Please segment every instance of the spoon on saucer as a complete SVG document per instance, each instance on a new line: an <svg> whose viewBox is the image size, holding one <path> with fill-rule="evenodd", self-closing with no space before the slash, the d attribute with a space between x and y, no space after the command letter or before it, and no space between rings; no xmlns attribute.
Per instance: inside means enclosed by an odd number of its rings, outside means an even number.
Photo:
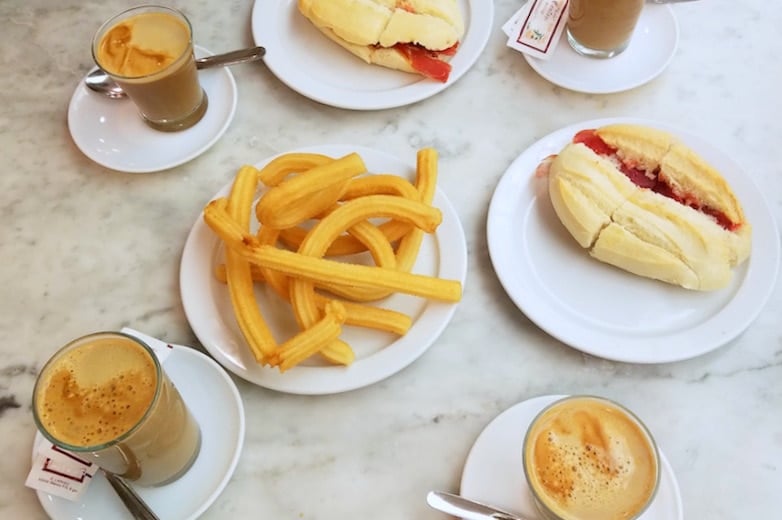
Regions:
<svg viewBox="0 0 782 520"><path fill-rule="evenodd" d="M159 520L159 518L135 491L127 483L124 479L117 475L108 471L104 471L104 475L109 483L123 502L135 520Z"/></svg>
<svg viewBox="0 0 782 520"><path fill-rule="evenodd" d="M433 508L451 515L457 516L467 520L529 520L515 514L499 509L493 506L457 495L440 491L430 491L426 497L428 505Z"/></svg>
<svg viewBox="0 0 782 520"><path fill-rule="evenodd" d="M202 69L258 61L262 59L265 54L265 48L261 47L253 47L251 48L243 49L196 59L195 61L197 69ZM84 80L86 86L92 90L114 99L126 98L126 94L122 89L109 75L100 68L96 67L89 72Z"/></svg>

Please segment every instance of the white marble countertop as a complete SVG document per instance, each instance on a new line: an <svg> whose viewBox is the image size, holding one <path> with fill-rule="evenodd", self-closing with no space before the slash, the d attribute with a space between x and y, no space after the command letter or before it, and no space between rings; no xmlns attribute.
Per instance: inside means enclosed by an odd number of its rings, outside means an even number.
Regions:
<svg viewBox="0 0 782 520"><path fill-rule="evenodd" d="M536 75L519 54L506 48L500 26L520 4L519 0L496 0L493 34L477 64L451 88L414 106L374 112L357 112L323 106L291 91L262 65L234 67L240 98L236 116L226 134L207 153L182 166L161 173L134 175L108 170L88 160L73 144L66 125L66 109L75 86L91 65L89 45L94 27L129 3L29 0L6 0L0 4L0 214L4 222L0 234L0 444L0 518L45 518L34 492L24 487L34 431L29 398L38 369L58 346L85 333L129 326L174 343L200 347L185 317L179 297L178 270L183 243L203 204L234 175L237 166L305 145L348 142L409 158L422 146L435 146L441 154L440 186L457 208L468 241L469 269L464 298L449 326L428 352L405 370L371 387L332 396L307 397L277 393L236 379L247 414L244 452L232 480L203 518L393 519L445 518L424 504L428 489L458 490L465 457L479 432L501 411L534 395L557 393L592 393L618 399L646 419L678 477L686 519L777 518L782 488L782 296L778 283L761 314L738 339L711 353L687 361L658 365L637 365L612 362L585 355L554 340L529 321L507 297L490 266L485 233L487 209L494 187L513 159L538 138L570 123L607 116L637 116L669 123L706 138L737 161L763 190L778 222L782 216L782 169L777 158L782 131L782 55L779 43L782 6L760 0L712 0L675 5L681 43L669 68L655 81L630 91L611 95L586 95L557 88ZM252 44L249 0L175 2L191 16L199 44L218 52Z"/></svg>

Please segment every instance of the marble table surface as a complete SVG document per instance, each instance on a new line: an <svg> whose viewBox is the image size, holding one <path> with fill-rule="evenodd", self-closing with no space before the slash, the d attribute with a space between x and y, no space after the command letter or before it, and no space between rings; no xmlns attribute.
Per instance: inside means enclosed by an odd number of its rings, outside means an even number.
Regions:
<svg viewBox="0 0 782 520"><path fill-rule="evenodd" d="M179 261L186 236L206 201L243 165L301 146L341 143L374 148L399 157L412 157L417 149L432 145L441 153L439 184L456 208L467 238L469 265L464 295L451 323L424 356L394 376L366 388L329 396L296 396L268 390L235 378L247 413L246 443L234 476L203 518L392 519L445 518L424 504L428 489L458 490L465 458L480 431L499 413L518 402L543 394L591 393L617 399L644 418L670 462L680 487L686 519L776 518L782 488L782 294L777 283L765 307L742 335L719 349L688 361L648 365L613 362L581 353L548 336L520 312L505 293L491 265L486 236L487 209L495 186L514 158L542 136L570 124L601 117L630 116L653 119L701 136L734 159L763 191L778 223L782 217L782 168L776 158L782 135L782 54L779 40L782 6L760 0L711 0L674 5L680 31L679 46L669 67L656 80L632 90L609 95L589 95L558 88L537 75L521 55L507 48L500 27L522 3L518 0L496 0L492 34L476 65L447 91L410 106L378 111L351 111L323 105L296 94L261 64L233 68L240 98L235 118L222 138L202 156L168 171L140 175L108 170L85 157L73 143L65 120L69 100L81 77L91 67L90 38L100 22L129 5L118 0L88 1L5 0L0 5L0 217L0 450L0 518L46 518L34 492L24 486L34 434L30 395L37 371L57 347L82 334L128 326L171 342L201 348L184 315L178 284ZM216 52L251 45L250 0L174 2L191 17L199 44ZM763 255L766 244L756 244L752 255Z"/></svg>

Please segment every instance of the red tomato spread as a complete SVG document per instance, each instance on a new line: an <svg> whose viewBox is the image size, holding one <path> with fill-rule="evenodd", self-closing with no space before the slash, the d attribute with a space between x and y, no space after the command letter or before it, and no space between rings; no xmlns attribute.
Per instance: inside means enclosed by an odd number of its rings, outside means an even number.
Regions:
<svg viewBox="0 0 782 520"><path fill-rule="evenodd" d="M447 81L451 71L451 65L440 59L440 55L446 55L451 56L456 50L456 45L442 51L430 51L419 45L406 43L404 44L398 44L393 47L403 54L413 69L425 76L443 83Z"/></svg>
<svg viewBox="0 0 782 520"><path fill-rule="evenodd" d="M691 194L676 193L674 189L660 177L659 167L655 170L650 172L636 167L620 159L617 154L617 149L609 145L592 129L579 131L573 138L573 143L582 143L599 155L612 158L619 164L619 168L633 183L642 188L647 188L712 217L721 226L730 231L735 231L740 225L729 220L724 213L720 211L701 204L699 200Z"/></svg>

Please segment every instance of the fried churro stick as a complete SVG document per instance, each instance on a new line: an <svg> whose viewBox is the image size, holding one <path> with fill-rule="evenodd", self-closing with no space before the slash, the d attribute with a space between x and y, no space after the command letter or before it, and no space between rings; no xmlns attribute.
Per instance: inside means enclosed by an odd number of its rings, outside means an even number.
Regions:
<svg viewBox="0 0 782 520"><path fill-rule="evenodd" d="M259 171L258 175L261 182L268 186L276 186L286 178L290 174L303 172L317 166L321 166L334 161L334 159L326 155L306 153L290 153L279 156L271 161Z"/></svg>
<svg viewBox="0 0 782 520"><path fill-rule="evenodd" d="M351 347L342 340L336 339L322 347L319 353L326 359L333 364L350 365L355 359L355 353Z"/></svg>
<svg viewBox="0 0 782 520"><path fill-rule="evenodd" d="M226 249L226 277L231 300L239 327L258 363L264 363L277 347L276 342L257 306L255 298L250 264L234 251ZM241 230L249 232L251 207L258 181L258 171L249 165L240 169L236 176L229 195L225 203L225 212L234 220Z"/></svg>
<svg viewBox="0 0 782 520"><path fill-rule="evenodd" d="M278 270L289 275L309 279L317 285L332 283L351 284L361 287L381 287L403 293L446 302L457 302L461 297L461 285L459 281L403 272L379 267L344 263L326 259L310 257L293 252L279 249L269 246L250 245L241 242L233 244L237 251L251 262Z"/></svg>
<svg viewBox="0 0 782 520"><path fill-rule="evenodd" d="M421 202L431 206L435 194L437 174L437 152L431 148L419 150L417 157L417 165L416 186L420 194ZM424 235L424 230L417 228L409 231L401 240L396 254L397 268L402 271L410 271L417 258Z"/></svg>
<svg viewBox="0 0 782 520"><path fill-rule="evenodd" d="M223 262L223 264L219 264L214 267L214 276L216 280L222 283L227 284L227 279L226 266ZM253 264L250 264L251 279L255 282L263 282L264 278L260 267Z"/></svg>
<svg viewBox="0 0 782 520"><path fill-rule="evenodd" d="M413 200L417 200L420 198L419 193L415 186L408 180L396 175L388 174L377 174L351 179L347 189L342 197L345 201L369 195L396 195Z"/></svg>
<svg viewBox="0 0 782 520"><path fill-rule="evenodd" d="M341 333L341 325L345 322L346 314L345 310L341 303L332 300L325 306L322 318L314 324L281 345L275 354L272 364L278 366L281 372L285 371L318 352L322 352L327 346L335 341ZM353 361L352 349L350 358L345 365ZM334 351L334 355L340 356L342 351Z"/></svg>
<svg viewBox="0 0 782 520"><path fill-rule="evenodd" d="M337 202L346 189L350 179L366 171L366 167L359 155L354 153L323 165L314 167L292 178L284 180L263 195L256 206L256 217L261 224L279 229L283 229L295 226L323 212Z"/></svg>

